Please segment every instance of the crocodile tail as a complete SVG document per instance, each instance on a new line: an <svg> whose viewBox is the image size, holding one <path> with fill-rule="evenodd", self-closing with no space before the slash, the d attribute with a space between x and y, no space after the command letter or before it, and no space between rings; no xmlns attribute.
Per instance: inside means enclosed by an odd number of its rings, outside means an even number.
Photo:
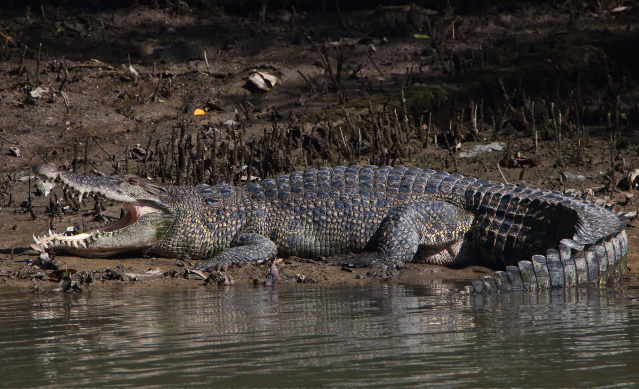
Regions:
<svg viewBox="0 0 639 389"><path fill-rule="evenodd" d="M475 244L480 257L490 265L503 268L509 265L515 265L522 260L530 260L533 255L545 255L547 249L556 249L562 239L572 239L575 243L583 246L592 245L618 234L626 226L622 218L605 208L588 201L559 193L520 186L498 184L478 181L470 185L465 192L466 208L475 214L475 221L473 231Z"/></svg>
<svg viewBox="0 0 639 389"><path fill-rule="evenodd" d="M626 224L624 219L610 210L602 206L588 202L585 204L576 204L575 209L580 217L576 228L576 232L572 239L576 242L583 245L595 244L603 239L617 234L625 228Z"/></svg>
<svg viewBox="0 0 639 389"><path fill-rule="evenodd" d="M628 249L625 216L615 214L611 209L586 200L558 193L519 186L497 184L486 182L476 182L467 187L465 194L466 205L476 216L473 232L478 250L483 259L488 258L488 262L504 269L466 288L467 292L481 293L512 290L529 290L590 284L605 284L609 282L619 282L624 272Z"/></svg>

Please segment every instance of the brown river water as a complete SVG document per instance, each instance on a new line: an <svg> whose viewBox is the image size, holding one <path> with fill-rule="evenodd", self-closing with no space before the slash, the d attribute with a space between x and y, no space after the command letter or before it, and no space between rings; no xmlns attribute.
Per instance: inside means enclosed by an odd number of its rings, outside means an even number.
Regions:
<svg viewBox="0 0 639 389"><path fill-rule="evenodd" d="M389 285L343 288L304 285L288 288L183 288L152 290L118 288L74 294L0 292L0 387L459 387L636 387L639 382L639 286L634 286L505 295L490 298L461 296L454 286Z"/></svg>

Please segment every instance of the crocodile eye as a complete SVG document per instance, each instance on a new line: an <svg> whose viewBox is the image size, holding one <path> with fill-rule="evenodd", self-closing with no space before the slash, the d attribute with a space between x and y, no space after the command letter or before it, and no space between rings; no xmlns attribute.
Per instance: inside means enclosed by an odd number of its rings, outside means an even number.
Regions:
<svg viewBox="0 0 639 389"><path fill-rule="evenodd" d="M129 185L135 185L135 186L139 185L139 183L136 179L132 178L128 179L128 181Z"/></svg>

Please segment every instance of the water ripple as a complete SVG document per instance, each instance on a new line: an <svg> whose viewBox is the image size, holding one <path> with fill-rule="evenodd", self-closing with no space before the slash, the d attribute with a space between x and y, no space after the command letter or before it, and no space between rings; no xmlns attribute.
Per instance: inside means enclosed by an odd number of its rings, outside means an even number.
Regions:
<svg viewBox="0 0 639 389"><path fill-rule="evenodd" d="M322 387L606 387L632 387L639 379L635 363L639 360L638 289L582 289L565 293L550 292L531 295L508 295L490 298L463 297L448 290L430 290L421 286L406 285L357 288L302 287L281 290L232 288L224 289L197 288L145 292L144 299L132 291L114 289L77 295L0 293L0 374L6 387L139 387Z"/></svg>

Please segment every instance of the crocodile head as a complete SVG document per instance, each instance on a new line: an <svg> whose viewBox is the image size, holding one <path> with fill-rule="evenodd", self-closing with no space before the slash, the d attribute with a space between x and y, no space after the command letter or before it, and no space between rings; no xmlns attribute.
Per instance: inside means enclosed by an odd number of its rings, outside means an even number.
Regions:
<svg viewBox="0 0 639 389"><path fill-rule="evenodd" d="M53 248L68 252L72 254L87 257L106 257L122 252L151 250L155 244L162 240L175 218L168 204L166 189L150 181L135 177L84 175L57 169L54 165L43 163L33 166L33 171L44 181L62 184L65 189L78 196L80 201L83 196L96 195L112 201L121 203L126 207L127 213L116 222L100 227L91 229L75 235L56 234L49 231L49 235L40 238L34 237L35 242L44 249Z"/></svg>

